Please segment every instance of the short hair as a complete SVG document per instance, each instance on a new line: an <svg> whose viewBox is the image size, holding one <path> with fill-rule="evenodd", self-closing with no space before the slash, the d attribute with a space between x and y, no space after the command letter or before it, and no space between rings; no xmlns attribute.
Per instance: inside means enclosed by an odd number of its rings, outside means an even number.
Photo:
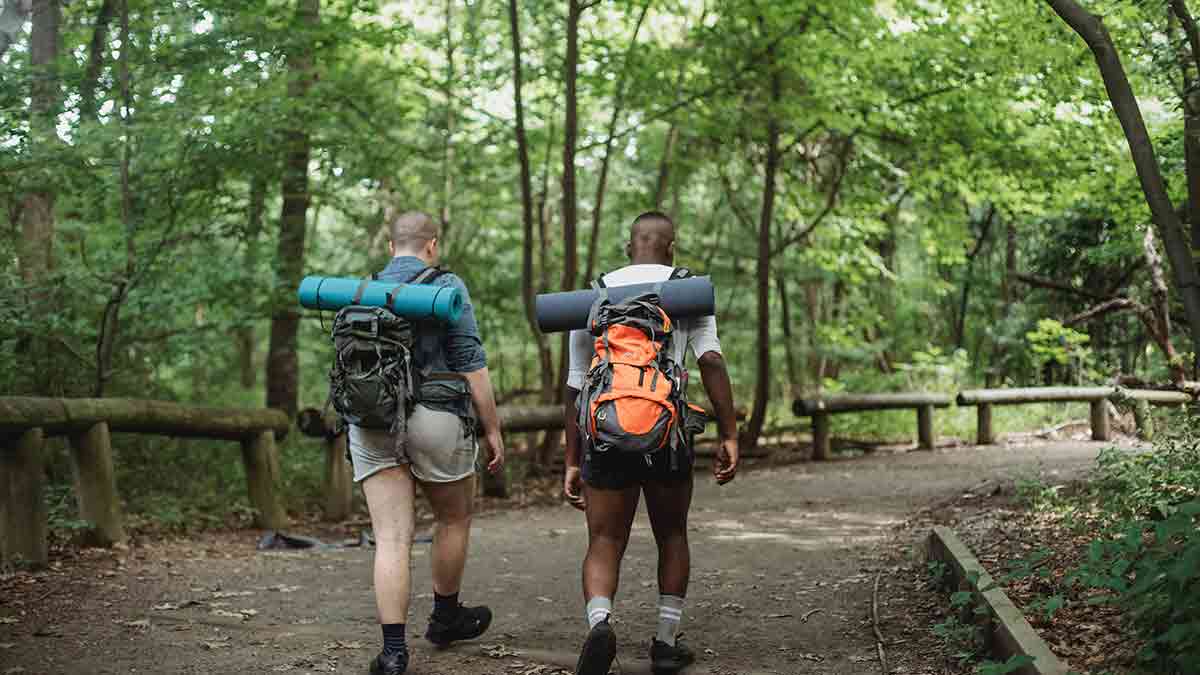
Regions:
<svg viewBox="0 0 1200 675"><path fill-rule="evenodd" d="M653 222L655 221L664 222L674 227L674 222L666 213L656 210L649 210L637 216L631 225L635 226L644 222Z"/></svg>
<svg viewBox="0 0 1200 675"><path fill-rule="evenodd" d="M662 256L667 254L669 247L674 241L674 232L675 226L670 217L661 211L651 210L643 213L636 217L631 225L630 238L630 244L634 250Z"/></svg>
<svg viewBox="0 0 1200 675"><path fill-rule="evenodd" d="M394 248L399 251L410 251L418 249L440 235L440 229L436 221L428 214L418 211L409 211L390 217L389 227L390 237Z"/></svg>

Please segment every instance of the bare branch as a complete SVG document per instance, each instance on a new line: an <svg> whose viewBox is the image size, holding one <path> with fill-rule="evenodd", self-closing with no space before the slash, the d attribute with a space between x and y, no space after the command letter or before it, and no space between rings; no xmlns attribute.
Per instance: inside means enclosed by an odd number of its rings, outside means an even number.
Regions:
<svg viewBox="0 0 1200 675"><path fill-rule="evenodd" d="M1169 3L1172 11L1179 20L1187 37L1188 42L1190 49L1193 63L1200 71L1200 29L1198 29L1194 18L1188 9L1184 0L1170 0Z"/></svg>
<svg viewBox="0 0 1200 675"><path fill-rule="evenodd" d="M1069 284L1039 277L1030 274L1022 273L1016 273L1015 279L1031 286L1063 292L1099 301L1106 301L1112 298L1104 296L1085 289L1077 288Z"/></svg>
<svg viewBox="0 0 1200 675"><path fill-rule="evenodd" d="M1129 310L1134 310L1140 314L1149 310L1135 300L1124 297L1111 299L1064 320L1062 325L1069 326L1077 324L1115 312Z"/></svg>

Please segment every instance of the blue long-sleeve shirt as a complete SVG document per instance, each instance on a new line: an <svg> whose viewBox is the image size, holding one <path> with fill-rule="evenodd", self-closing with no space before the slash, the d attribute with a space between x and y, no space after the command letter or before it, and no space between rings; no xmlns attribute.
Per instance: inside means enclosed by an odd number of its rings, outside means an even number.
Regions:
<svg viewBox="0 0 1200 675"><path fill-rule="evenodd" d="M463 297L463 310L457 321L448 324L432 321L415 323L416 332L413 358L415 368L421 371L467 373L482 369L487 365L486 354L479 332L472 303L466 286L460 277L452 273L445 273L430 282L435 285L457 288ZM416 256L398 256L393 258L387 266L378 276L379 280L406 282L411 280L428 266Z"/></svg>

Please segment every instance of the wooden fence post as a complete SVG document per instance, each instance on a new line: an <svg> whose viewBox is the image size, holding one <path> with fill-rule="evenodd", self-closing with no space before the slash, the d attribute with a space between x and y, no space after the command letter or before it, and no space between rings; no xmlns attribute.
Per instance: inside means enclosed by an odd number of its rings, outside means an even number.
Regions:
<svg viewBox="0 0 1200 675"><path fill-rule="evenodd" d="M921 450L930 450L934 449L935 442L933 423L933 405L922 405L917 408L918 430L918 445Z"/></svg>
<svg viewBox="0 0 1200 675"><path fill-rule="evenodd" d="M1139 438L1144 441L1149 441L1153 440L1154 434L1154 425L1149 402L1144 400L1138 400L1134 402L1133 411L1135 423Z"/></svg>
<svg viewBox="0 0 1200 675"><path fill-rule="evenodd" d="M344 520L351 514L353 501L353 481L350 462L346 458L348 435L344 432L327 439L325 497L326 495L325 520L334 522Z"/></svg>
<svg viewBox="0 0 1200 675"><path fill-rule="evenodd" d="M1092 438L1097 441L1109 441L1111 436L1110 429L1110 420L1107 408L1107 399L1098 399L1090 401Z"/></svg>
<svg viewBox="0 0 1200 675"><path fill-rule="evenodd" d="M5 448L0 448L0 560L10 562L19 560L34 567L44 567L48 561L47 534L47 510L44 495L45 478L43 460L44 433L39 427L25 430L19 437L6 439Z"/></svg>
<svg viewBox="0 0 1200 675"><path fill-rule="evenodd" d="M280 502L278 488L280 472L273 431L267 430L242 439L241 446L251 505L257 510L256 525L266 529L281 529L287 524L287 516Z"/></svg>
<svg viewBox="0 0 1200 675"><path fill-rule="evenodd" d="M995 443L995 438L993 427L992 404L985 403L977 404L977 445L990 445Z"/></svg>
<svg viewBox="0 0 1200 675"><path fill-rule="evenodd" d="M813 434L813 454L812 459L815 461L824 461L830 459L831 448L830 418L829 414L822 412L815 412L811 415Z"/></svg>
<svg viewBox="0 0 1200 675"><path fill-rule="evenodd" d="M95 544L105 547L124 542L126 537L122 523L122 514L116 486L110 433L107 423L99 422L86 430L70 437L75 481L80 516L93 525L92 536Z"/></svg>

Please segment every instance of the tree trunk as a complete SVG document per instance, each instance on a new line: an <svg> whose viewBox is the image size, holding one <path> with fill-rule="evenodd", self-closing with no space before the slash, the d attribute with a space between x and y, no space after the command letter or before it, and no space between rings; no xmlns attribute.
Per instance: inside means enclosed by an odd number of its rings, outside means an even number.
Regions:
<svg viewBox="0 0 1200 675"><path fill-rule="evenodd" d="M584 7L578 0L568 0L568 10L566 32L566 53L564 69L565 99L562 191L563 243L563 271L561 279L561 291L571 291L578 275L577 236L577 215L576 170L575 163L578 128L577 74L579 57L578 40L580 17ZM569 366L569 333L564 331L560 344L559 373L565 375ZM556 402L562 402L565 394L565 385L556 386Z"/></svg>
<svg viewBox="0 0 1200 675"><path fill-rule="evenodd" d="M315 28L319 20L320 0L297 0L296 22L303 32L288 58L289 83L288 93L292 106L290 126L284 133L284 165L282 183L282 204L276 264L277 270L267 369L267 407L283 409L290 417L297 412L299 389L299 367L297 351L297 337L300 315L293 295L303 274L307 210L310 203L308 168L310 154L309 117L305 109L307 94L313 82L313 36L308 32Z"/></svg>
<svg viewBox="0 0 1200 675"><path fill-rule="evenodd" d="M654 198L655 208L661 210L669 183L670 166L674 147L677 141L678 131L677 125L672 121L668 131L662 156L660 160Z"/></svg>
<svg viewBox="0 0 1200 675"><path fill-rule="evenodd" d="M647 1L643 6L636 23L624 56L622 69L617 81L600 169L592 214L592 224L585 270L579 286L585 287L594 279L598 247L601 229L603 208L612 151L615 139L616 128L622 112L627 76L638 36L651 4Z"/></svg>
<svg viewBox="0 0 1200 675"><path fill-rule="evenodd" d="M100 8L98 9L89 48L89 57L84 76L80 86L80 101L79 108L81 119L94 120L97 114L95 91L98 84L104 63L104 55L108 48L108 31L114 12L114 0L102 0Z"/></svg>
<svg viewBox="0 0 1200 675"><path fill-rule="evenodd" d="M453 95L453 85L455 73L455 64L454 59L455 51L452 32L454 0L445 0L445 43L446 75L443 86L446 108L446 128L443 140L443 194L440 214L441 226L441 235L444 240L449 241L452 213L451 205L454 188L454 160L455 154L453 136L456 125L456 119Z"/></svg>
<svg viewBox="0 0 1200 675"><path fill-rule="evenodd" d="M788 398L794 396L799 380L799 375L796 364L794 338L792 328L790 300L788 293L786 275L782 273L777 273L776 283L779 296L781 311L781 328L785 350L788 384Z"/></svg>
<svg viewBox="0 0 1200 675"><path fill-rule="evenodd" d="M34 156L47 157L57 142L56 121L60 103L57 61L60 50L61 9L59 0L37 0L31 5L32 27L30 48L31 68L30 150ZM53 251L55 231L55 189L46 178L40 178L37 184L23 196L20 212L22 216L19 256L22 280L31 290L32 304L36 307L49 308L54 306L54 293L49 283L49 277L55 266ZM60 394L63 386L61 373L54 361L52 343L43 339L34 339L30 356L31 367L41 374L34 389L37 394Z"/></svg>
<svg viewBox="0 0 1200 675"><path fill-rule="evenodd" d="M748 450L755 447L763 429L770 390L771 375L770 366L770 268L772 221L776 187L776 174L780 158L780 124L776 108L782 99L782 78L775 61L775 48L773 44L768 50L768 65L771 70L767 149L762 206L759 225L757 271L757 322L756 375L755 398L750 418L742 431L740 445Z"/></svg>
<svg viewBox="0 0 1200 675"><path fill-rule="evenodd" d="M97 342L97 357L96 378L92 396L102 397L114 370L112 362L120 327L120 311L133 282L136 264L135 234L136 230L133 220L132 193L130 182L131 147L132 139L132 100L129 63L129 54L131 49L128 0L121 0L120 40L122 45L118 67L118 78L122 104L121 123L124 131L119 169L119 180L121 203L120 211L126 239L126 254L124 278L115 283L102 315Z"/></svg>
<svg viewBox="0 0 1200 675"><path fill-rule="evenodd" d="M1115 46L1101 19L1089 13L1073 0L1046 0L1056 13L1085 41L1093 53L1113 107L1126 137L1148 206L1165 247L1184 307L1190 330L1194 354L1200 359L1200 276L1195 268L1190 246L1166 189L1157 157L1138 104Z"/></svg>
<svg viewBox="0 0 1200 675"><path fill-rule="evenodd" d="M265 209L267 182L263 177L256 175L251 180L247 219L246 246L243 257L244 273L252 278L259 262L259 239L262 229L263 216ZM247 324L237 329L236 338L241 386L249 390L256 385L256 370L254 360L256 349L256 332L254 326L247 317Z"/></svg>
<svg viewBox="0 0 1200 675"><path fill-rule="evenodd" d="M514 103L516 118L516 133L522 201L523 252L522 257L522 294L526 320L537 347L540 369L540 382L544 400L553 400L553 376L552 359L547 339L537 326L535 311L535 287L533 258L534 250L534 202L528 142L524 117L522 52L520 34L519 9L516 0L509 0L509 14L513 61ZM539 208L541 241L545 240L544 210ZM543 243L543 254L540 258L543 268L546 263Z"/></svg>
<svg viewBox="0 0 1200 675"><path fill-rule="evenodd" d="M1186 371L1183 360L1175 350L1171 338L1171 330L1169 310L1169 294L1162 266L1162 261L1155 244L1153 229L1147 228L1143 243L1145 256L1151 273L1151 289L1152 299L1148 326L1151 336L1158 344L1163 353L1171 375L1172 382L1179 386L1186 380Z"/></svg>

